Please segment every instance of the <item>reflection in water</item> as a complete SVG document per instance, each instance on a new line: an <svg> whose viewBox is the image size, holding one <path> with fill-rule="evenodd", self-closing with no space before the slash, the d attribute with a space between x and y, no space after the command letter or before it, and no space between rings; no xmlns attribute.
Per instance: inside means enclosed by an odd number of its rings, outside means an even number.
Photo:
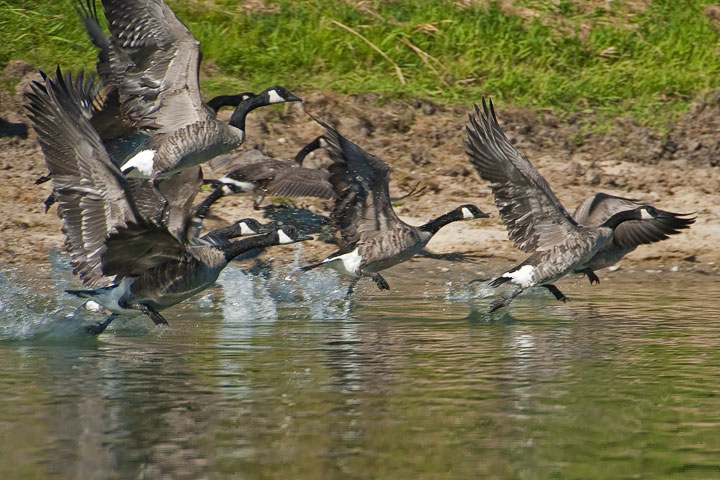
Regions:
<svg viewBox="0 0 720 480"><path fill-rule="evenodd" d="M206 295L166 311L171 328L155 328L142 319L122 325L98 339L83 335L81 327L95 317L78 309L76 300L61 293L71 277L66 264L55 257L50 279L37 286L6 272L0 287L0 469L0 478L199 478L240 476L250 478L391 478L416 476L429 478L666 477L713 477L718 473L720 442L720 351L717 347L720 282L703 277L704 289L696 289L692 278L665 278L662 284L644 283L640 293L632 277L594 287L568 288L574 301L562 305L542 293L525 295L503 314L488 316L486 292L456 279L428 281L389 295L345 298L345 280L332 274L298 273L294 265L274 265L268 276L251 276L231 265Z"/></svg>

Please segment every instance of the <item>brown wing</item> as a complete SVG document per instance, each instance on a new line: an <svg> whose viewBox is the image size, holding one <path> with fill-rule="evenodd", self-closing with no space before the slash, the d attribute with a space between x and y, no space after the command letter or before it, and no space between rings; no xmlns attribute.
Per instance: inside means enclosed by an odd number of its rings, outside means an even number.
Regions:
<svg viewBox="0 0 720 480"><path fill-rule="evenodd" d="M652 218L626 221L619 225L615 230L613 238L614 243L625 249L631 250L639 245L652 243L667 239L669 235L679 234L681 230L686 229L695 222L695 217L685 218L693 214L682 214L657 209L658 215ZM574 217L578 223L587 226L598 226L618 212L634 209L644 204L631 199L611 195L600 192L588 197L575 211Z"/></svg>
<svg viewBox="0 0 720 480"><path fill-rule="evenodd" d="M89 119L92 115L93 79L85 80L80 73L74 82L69 75L63 77L59 69L55 78L46 77L44 84L36 83L32 86L32 93L28 95L30 117L45 155L47 167L52 175L55 194L59 204L58 212L63 220L63 230L66 234L66 244L71 254L71 263L85 285L94 286L107 285L112 279L104 276L100 268L101 256L106 247L104 243L109 234L131 222L138 221L138 214L134 204L128 199L128 181L111 160L97 132L92 128Z"/></svg>
<svg viewBox="0 0 720 480"><path fill-rule="evenodd" d="M327 168L330 173L329 180L336 195L336 199L331 218L341 234L340 248L342 249L361 241L365 241L382 231L386 231L405 224L398 218L391 205L388 187L390 168L384 161L368 153L338 133L335 129L316 119L326 130L327 149L334 163Z"/></svg>
<svg viewBox="0 0 720 480"><path fill-rule="evenodd" d="M153 128L162 133L170 133L197 122L211 121L212 117L203 103L200 95L198 74L200 59L199 43L185 26L162 0L102 0L111 35L111 45L128 57L131 64L119 83L120 98L124 114L139 128Z"/></svg>
<svg viewBox="0 0 720 480"><path fill-rule="evenodd" d="M148 222L129 223L113 232L105 242L106 248L102 255L102 270L105 275L130 276L138 276L149 269L170 261L180 261L185 257L186 251L182 243L165 228Z"/></svg>
<svg viewBox="0 0 720 480"><path fill-rule="evenodd" d="M483 98L483 110L475 106L476 114L469 117L470 124L466 129L467 138L463 142L471 163L482 178L490 182L496 205L508 231L509 237L522 251L529 252L548 249L562 241L565 236L574 234L577 230L577 224L565 209L554 194L545 180L528 160L522 157L514 148L504 134L496 118L491 101L489 109Z"/></svg>
<svg viewBox="0 0 720 480"><path fill-rule="evenodd" d="M275 196L296 197L332 198L334 194L333 188L329 181L330 176L328 172L321 170L299 167L291 167L283 170L275 175L274 179L267 185L267 194Z"/></svg>

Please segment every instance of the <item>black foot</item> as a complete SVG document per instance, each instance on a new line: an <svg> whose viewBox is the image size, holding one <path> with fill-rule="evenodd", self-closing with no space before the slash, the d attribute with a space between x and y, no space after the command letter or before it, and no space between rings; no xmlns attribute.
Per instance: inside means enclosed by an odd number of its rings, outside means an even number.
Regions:
<svg viewBox="0 0 720 480"><path fill-rule="evenodd" d="M577 270L574 272L587 275L591 285L595 283L599 284L600 280L597 276L593 271L592 269L588 268L584 268Z"/></svg>
<svg viewBox="0 0 720 480"><path fill-rule="evenodd" d="M549 290L555 297L558 301L567 302L568 299L555 285L551 284L544 284L543 286Z"/></svg>
<svg viewBox="0 0 720 480"><path fill-rule="evenodd" d="M499 299L491 303L488 313L491 313L505 306L507 306L511 303L513 299L523 292L524 288L519 288L514 291L507 297Z"/></svg>
<svg viewBox="0 0 720 480"><path fill-rule="evenodd" d="M354 290L355 285L357 284L360 278L361 277L356 277L358 278L353 278L350 283L346 294L346 298L347 298L351 295Z"/></svg>
<svg viewBox="0 0 720 480"><path fill-rule="evenodd" d="M506 306L506 299L503 298L495 301L490 304L490 309L489 307L488 313L492 313L501 308L505 306Z"/></svg>
<svg viewBox="0 0 720 480"><path fill-rule="evenodd" d="M87 333L94 335L98 335L104 332L115 317L117 317L117 314L111 314L105 321L101 322L97 322L96 324L88 326L85 329Z"/></svg>
<svg viewBox="0 0 720 480"><path fill-rule="evenodd" d="M371 275L372 280L373 279L380 290L390 290L389 284L388 283L380 274L376 273Z"/></svg>
<svg viewBox="0 0 720 480"><path fill-rule="evenodd" d="M47 213L51 206L56 202L55 196L53 191L44 201L45 211L45 213Z"/></svg>
<svg viewBox="0 0 720 480"><path fill-rule="evenodd" d="M148 316L152 320L155 325L168 325L168 323L164 317L156 310L152 307L148 305L142 304L138 304L129 306L142 312Z"/></svg>

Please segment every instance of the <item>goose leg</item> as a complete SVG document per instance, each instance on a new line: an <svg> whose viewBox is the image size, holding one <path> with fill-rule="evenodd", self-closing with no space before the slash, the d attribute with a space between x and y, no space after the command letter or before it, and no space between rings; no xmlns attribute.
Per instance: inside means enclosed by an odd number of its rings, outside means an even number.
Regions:
<svg viewBox="0 0 720 480"><path fill-rule="evenodd" d="M548 289L555 297L558 301L566 302L568 299L555 285L551 284L544 284L542 286Z"/></svg>
<svg viewBox="0 0 720 480"><path fill-rule="evenodd" d="M109 325L119 314L113 313L107 317L103 322L97 322L96 324L88 326L85 329L87 333L94 335L98 335L104 332Z"/></svg>
<svg viewBox="0 0 720 480"><path fill-rule="evenodd" d="M45 207L45 213L47 213L50 208L56 201L55 195L53 191L43 202Z"/></svg>
<svg viewBox="0 0 720 480"><path fill-rule="evenodd" d="M346 298L350 296L352 293L354 289L354 288L360 279L362 277L356 277L352 279L348 287L348 290L346 294Z"/></svg>
<svg viewBox="0 0 720 480"><path fill-rule="evenodd" d="M501 308L509 305L515 297L517 297L525 288L519 288L514 291L507 297L501 298L491 303L488 313L491 313Z"/></svg>
<svg viewBox="0 0 720 480"><path fill-rule="evenodd" d="M375 273L371 275L372 280L373 280L381 291L384 290L390 290L390 288L388 283L379 273Z"/></svg>
<svg viewBox="0 0 720 480"><path fill-rule="evenodd" d="M588 268L584 268L582 269L576 270L577 273L586 274L592 286L595 283L599 284L600 280L596 274L594 273L592 269Z"/></svg>
<svg viewBox="0 0 720 480"><path fill-rule="evenodd" d="M257 195L253 203L253 207L255 211L260 209L260 205L264 199L266 194L266 192L263 188Z"/></svg>
<svg viewBox="0 0 720 480"><path fill-rule="evenodd" d="M126 307L138 310L145 314L152 320L155 325L159 325L161 324L168 325L168 322L166 320L157 310L150 306L145 304L133 304Z"/></svg>

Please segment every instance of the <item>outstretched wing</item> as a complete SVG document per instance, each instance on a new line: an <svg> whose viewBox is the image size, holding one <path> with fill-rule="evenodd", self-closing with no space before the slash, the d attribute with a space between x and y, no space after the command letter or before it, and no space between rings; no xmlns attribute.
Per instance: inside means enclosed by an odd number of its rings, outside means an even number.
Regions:
<svg viewBox="0 0 720 480"><path fill-rule="evenodd" d="M211 117L200 96L198 70L201 57L198 41L162 0L103 0L113 47L129 58L131 64L119 83L120 99L124 113L138 128L153 128L162 133L169 133L200 121L208 121Z"/></svg>
<svg viewBox="0 0 720 480"><path fill-rule="evenodd" d="M326 131L327 149L334 163L327 168L330 174L329 180L335 193L336 198L331 217L341 236L340 248L342 249L361 241L365 241L374 236L380 231L390 230L403 223L397 216L392 207L388 188L390 168L384 161L364 151L358 146L341 135L334 129L323 122L315 119Z"/></svg>
<svg viewBox="0 0 720 480"><path fill-rule="evenodd" d="M102 270L105 275L116 275L121 277L141 275L149 269L170 261L180 261L186 255L184 245L165 228L152 223L141 221L137 223L130 223L117 229L109 235L105 242L106 247L102 254Z"/></svg>
<svg viewBox="0 0 720 480"><path fill-rule="evenodd" d="M34 82L29 98L28 111L46 159L47 166L53 177L53 185L59 204L58 212L63 221L63 229L74 270L86 285L93 286L105 285L113 280L104 276L100 268L101 256L105 249L105 239L118 228L139 219L134 203L128 199L128 184L126 179L111 160L99 136L90 123L93 108L92 103L97 93L93 77L85 79L81 71L74 81L70 75L63 76L59 68L55 78L45 77L44 84Z"/></svg>
<svg viewBox="0 0 720 480"><path fill-rule="evenodd" d="M566 236L577 231L577 224L562 205L550 188L546 181L528 160L522 157L509 142L497 121L491 101L489 107L483 98L483 110L475 106L476 114L469 116L470 125L466 129L467 138L462 141L471 162L480 176L489 182L501 217L506 226L510 238L522 251L531 252L550 249Z"/></svg>
<svg viewBox="0 0 720 480"><path fill-rule="evenodd" d="M301 167L291 167L283 170L277 174L267 188L267 195L290 197L303 197L332 198L334 194L333 188L329 181L329 175L327 171Z"/></svg>
<svg viewBox="0 0 720 480"><path fill-rule="evenodd" d="M624 222L615 229L613 242L624 249L632 250L639 245L652 243L667 239L669 235L679 234L681 230L686 229L695 222L695 217L688 218L690 214L675 213L657 209L658 216L639 220L632 220ZM623 211L634 209L644 204L631 199L611 195L600 192L589 196L574 212L574 218L579 224L587 226L599 226L615 214Z"/></svg>

